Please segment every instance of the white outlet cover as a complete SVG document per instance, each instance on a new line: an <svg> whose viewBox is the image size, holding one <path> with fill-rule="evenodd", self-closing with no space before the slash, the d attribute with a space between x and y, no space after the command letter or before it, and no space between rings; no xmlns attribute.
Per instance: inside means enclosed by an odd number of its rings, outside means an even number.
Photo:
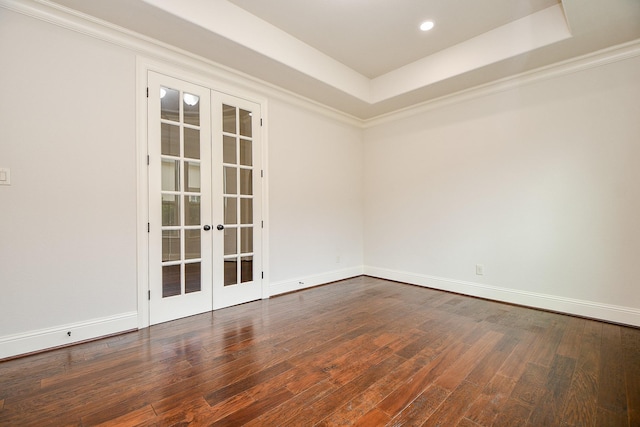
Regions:
<svg viewBox="0 0 640 427"><path fill-rule="evenodd" d="M6 168L0 168L0 185L11 185L11 176L10 169Z"/></svg>

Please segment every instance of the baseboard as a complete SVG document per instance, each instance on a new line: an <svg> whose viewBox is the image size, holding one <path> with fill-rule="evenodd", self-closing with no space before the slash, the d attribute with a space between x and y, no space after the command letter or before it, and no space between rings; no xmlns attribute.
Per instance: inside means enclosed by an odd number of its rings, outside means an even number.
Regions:
<svg viewBox="0 0 640 427"><path fill-rule="evenodd" d="M6 358L85 341L133 329L138 329L138 316L136 311L117 315L64 325L12 335L0 337L0 360Z"/></svg>
<svg viewBox="0 0 640 427"><path fill-rule="evenodd" d="M302 277L276 283L272 283L269 288L270 296L296 291L323 284L359 276L364 274L364 266L358 266L349 268L337 270L317 275Z"/></svg>
<svg viewBox="0 0 640 427"><path fill-rule="evenodd" d="M401 282L451 292L547 310L601 320L615 323L640 327L640 309L629 307L619 306L544 294L454 280L369 266L364 266L364 275Z"/></svg>

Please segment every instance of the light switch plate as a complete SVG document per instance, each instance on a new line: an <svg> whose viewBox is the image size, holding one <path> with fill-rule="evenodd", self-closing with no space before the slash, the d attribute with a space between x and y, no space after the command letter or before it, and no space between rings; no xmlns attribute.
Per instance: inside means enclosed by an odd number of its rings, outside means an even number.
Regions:
<svg viewBox="0 0 640 427"><path fill-rule="evenodd" d="M0 185L11 185L11 176L10 169L6 168L0 168Z"/></svg>

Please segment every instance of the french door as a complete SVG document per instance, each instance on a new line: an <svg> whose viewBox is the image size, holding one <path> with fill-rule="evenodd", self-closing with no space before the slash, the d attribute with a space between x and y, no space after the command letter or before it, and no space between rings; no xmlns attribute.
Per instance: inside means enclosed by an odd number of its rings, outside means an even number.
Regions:
<svg viewBox="0 0 640 427"><path fill-rule="evenodd" d="M258 299L262 296L261 170L260 109L257 104L164 75L148 71L148 82L149 224L149 302L150 325Z"/></svg>

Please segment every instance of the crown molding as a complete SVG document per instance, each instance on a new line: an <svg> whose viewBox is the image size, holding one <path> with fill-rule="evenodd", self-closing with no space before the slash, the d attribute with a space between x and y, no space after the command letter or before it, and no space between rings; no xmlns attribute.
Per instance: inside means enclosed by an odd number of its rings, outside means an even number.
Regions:
<svg viewBox="0 0 640 427"><path fill-rule="evenodd" d="M85 14L45 0L0 0L0 7L75 32L130 50L135 54L174 65L178 65L188 71L200 73L205 76L239 88L244 91L254 92L262 96L268 96L323 115L356 127L362 127L363 120L349 114L323 104L229 67L168 44Z"/></svg>
<svg viewBox="0 0 640 427"><path fill-rule="evenodd" d="M439 108L464 102L485 96L568 75L622 61L640 56L640 39L636 40L540 68L491 82L462 91L450 94L405 108L369 119L363 120L363 128L368 128L420 114Z"/></svg>

